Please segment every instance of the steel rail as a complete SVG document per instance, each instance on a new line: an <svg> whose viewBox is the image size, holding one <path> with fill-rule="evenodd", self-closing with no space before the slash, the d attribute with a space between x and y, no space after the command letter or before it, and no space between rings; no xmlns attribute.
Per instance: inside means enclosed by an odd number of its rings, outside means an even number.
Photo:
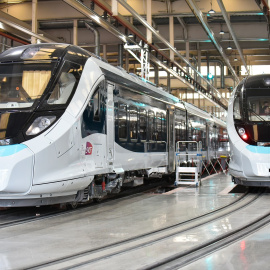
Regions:
<svg viewBox="0 0 270 270"><path fill-rule="evenodd" d="M245 193L244 195L239 198L235 201L225 206L219 208L213 211L191 219L186 221L182 222L157 230L153 231L133 237L97 248L64 257L38 265L33 266L28 268L28 270L46 269L50 269L50 267L55 267L58 269L73 269L93 263L110 257L115 256L146 246L175 235L186 231L192 228L198 227L215 220L221 217L245 207L253 202L258 199L259 195L254 196L245 196L249 193ZM155 239L146 240L147 237L155 237ZM131 244L136 241L145 241L140 243ZM92 254L95 258L89 258ZM181 228L182 226L186 226L185 228ZM233 207L233 210L229 209ZM126 247L123 245L129 245ZM101 254L99 255L99 251Z"/></svg>

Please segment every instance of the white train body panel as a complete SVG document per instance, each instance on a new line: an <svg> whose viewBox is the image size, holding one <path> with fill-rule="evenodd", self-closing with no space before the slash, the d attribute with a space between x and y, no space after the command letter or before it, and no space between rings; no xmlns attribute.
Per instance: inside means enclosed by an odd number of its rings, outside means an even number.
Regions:
<svg viewBox="0 0 270 270"><path fill-rule="evenodd" d="M270 147L268 147L268 142L270 141L270 137L268 133L268 124L263 113L259 111L258 107L261 103L257 101L268 99L270 95L270 89L267 83L264 88L261 84L265 81L270 79L270 75L253 76L249 77L237 87L234 90L229 104L227 122L227 128L229 136L231 154L231 158L229 166L229 172L233 177L233 181L236 183L249 186L270 186ZM235 120L234 113L236 116L236 98L240 98L242 120ZM258 92L265 92L265 94L261 94ZM252 106L253 108L246 107L244 106ZM239 129L243 128L245 132ZM248 81L252 79L252 83ZM244 105L248 102L249 105ZM252 105L250 102L251 99Z"/></svg>

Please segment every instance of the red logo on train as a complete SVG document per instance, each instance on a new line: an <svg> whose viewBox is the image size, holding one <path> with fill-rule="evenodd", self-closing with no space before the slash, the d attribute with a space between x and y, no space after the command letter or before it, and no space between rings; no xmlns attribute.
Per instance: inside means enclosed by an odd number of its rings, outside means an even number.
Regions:
<svg viewBox="0 0 270 270"><path fill-rule="evenodd" d="M85 155L91 155L92 153L93 146L92 145L90 142L86 142L86 148Z"/></svg>

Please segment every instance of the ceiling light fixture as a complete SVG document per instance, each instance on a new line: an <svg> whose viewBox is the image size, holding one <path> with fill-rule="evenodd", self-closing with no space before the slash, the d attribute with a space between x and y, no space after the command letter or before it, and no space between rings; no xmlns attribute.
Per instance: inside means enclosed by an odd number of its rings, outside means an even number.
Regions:
<svg viewBox="0 0 270 270"><path fill-rule="evenodd" d="M220 30L219 34L222 35L224 35L226 33L222 30Z"/></svg>
<svg viewBox="0 0 270 270"><path fill-rule="evenodd" d="M212 0L210 2L211 6L211 9L207 12L210 14L214 14L215 12L212 8Z"/></svg>

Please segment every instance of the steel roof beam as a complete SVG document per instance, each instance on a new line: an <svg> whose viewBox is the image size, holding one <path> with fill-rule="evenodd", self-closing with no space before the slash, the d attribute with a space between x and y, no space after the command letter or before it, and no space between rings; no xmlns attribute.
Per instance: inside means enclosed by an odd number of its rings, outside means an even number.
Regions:
<svg viewBox="0 0 270 270"><path fill-rule="evenodd" d="M236 36L233 29L228 15L222 0L217 0L218 3L220 8L225 21L227 25L229 31L233 39L235 44L238 51L243 64L244 64L245 68L247 73L249 73L246 62L243 55L242 50L239 44Z"/></svg>
<svg viewBox="0 0 270 270"><path fill-rule="evenodd" d="M203 81L205 81L210 88L217 93L218 96L220 96L220 94L218 90L212 86L210 82L206 79L204 77L188 60L184 57L171 45L169 41L168 41L163 37L150 25L129 5L128 4L125 0L116 0L125 8L148 29L161 41L167 46L184 62L200 77L201 77ZM178 63L174 62L172 63L176 64L179 68L183 69ZM192 80L194 79L192 78L191 78Z"/></svg>
<svg viewBox="0 0 270 270"><path fill-rule="evenodd" d="M40 34L37 34L31 31L31 26L13 17L8 14L1 11L0 12L0 21L5 24L22 32L32 37L34 37L45 42L60 42L55 38L51 38L49 35L42 31L39 31Z"/></svg>
<svg viewBox="0 0 270 270"><path fill-rule="evenodd" d="M150 60L155 63L169 72L178 79L184 83L210 100L216 105L223 108L223 109L227 110L227 100L222 97L218 90L213 87L209 82L204 79L210 86L214 91L210 91L199 84L191 77L184 70L177 62L171 62L177 67L177 73L173 70L151 54L150 55ZM76 0L62 0L86 16L117 37L124 42L128 40L132 43L138 45L132 40L131 40L112 25L82 3ZM92 0L96 3L100 3L98 5L105 10L110 14L113 14L108 9L108 4L101 0ZM116 18L120 18L119 22L129 29L127 21L119 13ZM164 54L160 53L157 48L150 44L149 45L153 48L160 54L164 56ZM141 33L140 38L146 43L147 43L146 39ZM131 28L133 32L136 32L136 29L133 25ZM168 56L166 54L164 58L170 61Z"/></svg>
<svg viewBox="0 0 270 270"><path fill-rule="evenodd" d="M229 60L224 51L222 47L216 39L213 32L210 28L208 24L203 17L203 14L198 7L194 0L186 0L187 3L194 14L203 27L209 37L216 48L219 52L224 61L231 72L236 81L239 83L240 81L235 71L231 65Z"/></svg>

